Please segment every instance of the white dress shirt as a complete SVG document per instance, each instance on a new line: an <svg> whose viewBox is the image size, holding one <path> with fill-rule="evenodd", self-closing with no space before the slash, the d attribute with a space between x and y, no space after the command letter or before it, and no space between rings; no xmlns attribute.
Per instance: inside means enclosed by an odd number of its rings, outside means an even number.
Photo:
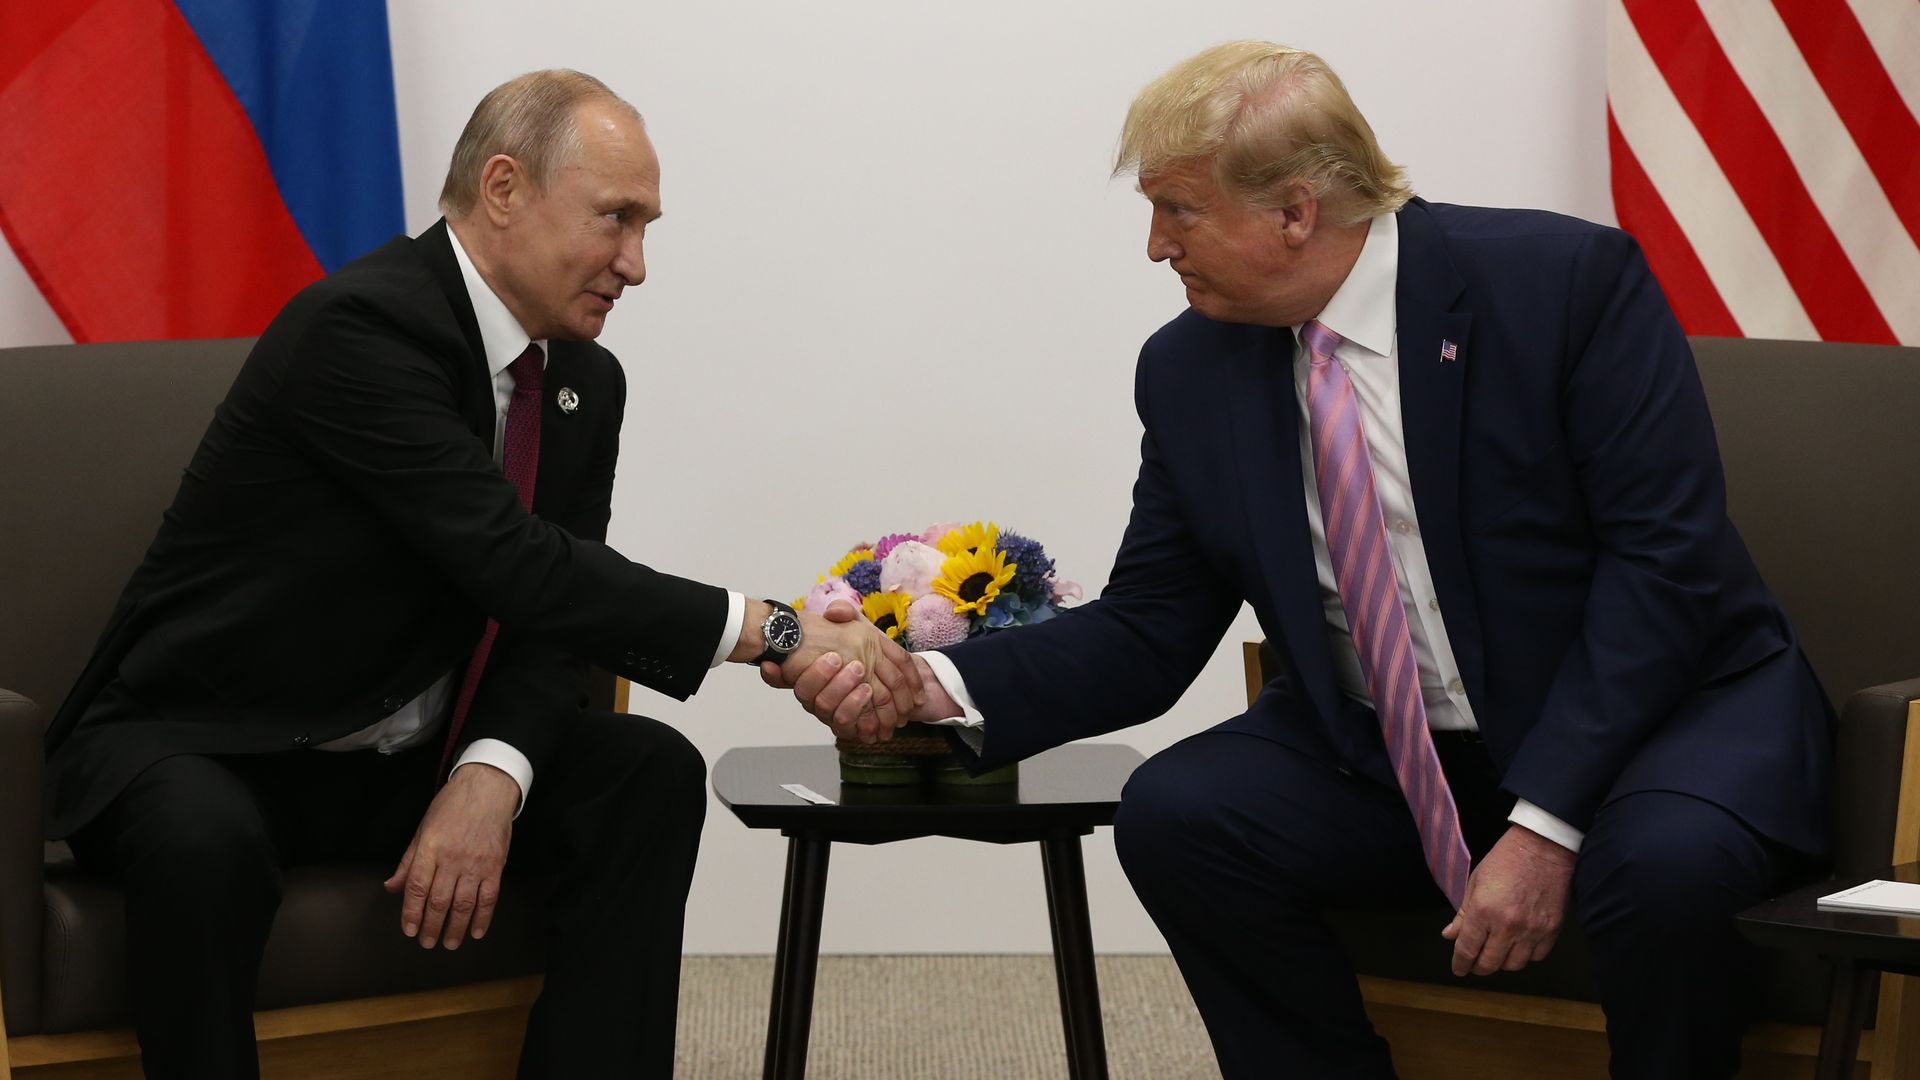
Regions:
<svg viewBox="0 0 1920 1080"><path fill-rule="evenodd" d="M490 376L493 382L496 413L492 453L496 465L502 458L507 412L516 383L508 367L531 343L539 346L545 367L547 342L531 340L512 313L480 276L451 227L447 232L475 315ZM388 717L356 733L319 745L318 749L332 751L372 749L388 754L418 746L432 739L449 718L458 667L439 678L420 695ZM515 812L517 817L531 791L534 770L522 751L501 740L481 737L468 744L452 770L477 762L495 766L513 778L519 787L520 800ZM711 665L721 664L737 645L745 603L743 595L729 592L729 615Z"/></svg>
<svg viewBox="0 0 1920 1080"><path fill-rule="evenodd" d="M1398 375L1395 292L1398 264L1397 218L1389 214L1374 218L1356 264L1316 320L1344 339L1335 352L1355 391L1410 637L1430 728L1437 730L1479 730L1454 655L1428 563L1410 483ZM1305 504L1338 687L1344 694L1372 707L1336 584L1319 505L1308 416L1306 359L1295 327L1296 360L1293 366ZM1577 853L1583 833L1526 800L1518 801L1508 819ZM936 652L925 655L938 680L968 715L945 722L977 730L984 723L952 662Z"/></svg>

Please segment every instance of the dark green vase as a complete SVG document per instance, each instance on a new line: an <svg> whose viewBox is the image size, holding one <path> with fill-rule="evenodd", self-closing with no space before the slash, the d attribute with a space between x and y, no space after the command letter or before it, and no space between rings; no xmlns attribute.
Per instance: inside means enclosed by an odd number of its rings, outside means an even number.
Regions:
<svg viewBox="0 0 1920 1080"><path fill-rule="evenodd" d="M1016 783L1018 778L1017 762L975 777L968 775L962 757L953 750L941 725L910 723L897 730L891 740L870 745L847 739L836 739L842 784L889 787L929 784L964 786L986 786Z"/></svg>

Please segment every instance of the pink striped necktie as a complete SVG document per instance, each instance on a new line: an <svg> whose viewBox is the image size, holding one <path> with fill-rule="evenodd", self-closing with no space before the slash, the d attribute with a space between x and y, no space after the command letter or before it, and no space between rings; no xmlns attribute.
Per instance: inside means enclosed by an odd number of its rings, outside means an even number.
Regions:
<svg viewBox="0 0 1920 1080"><path fill-rule="evenodd" d="M516 489L522 507L531 513L538 467L544 366L543 353L538 345L532 343L507 367L515 382L508 407L502 451L502 471ZM466 668L454 708L437 776L444 781L448 766L475 695L499 629L498 622L490 618Z"/></svg>
<svg viewBox="0 0 1920 1080"><path fill-rule="evenodd" d="M1455 804L1432 742L1406 617L1402 604L1355 392L1345 369L1333 357L1343 339L1316 320L1304 324L1300 335L1309 353L1308 402L1317 487L1335 580L1370 697L1374 702L1390 760L1420 836L1425 859L1435 881L1458 911L1464 899L1471 864Z"/></svg>

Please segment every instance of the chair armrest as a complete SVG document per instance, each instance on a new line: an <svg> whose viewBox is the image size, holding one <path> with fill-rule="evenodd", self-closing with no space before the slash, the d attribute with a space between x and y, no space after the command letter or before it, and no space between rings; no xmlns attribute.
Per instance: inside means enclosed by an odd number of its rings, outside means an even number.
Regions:
<svg viewBox="0 0 1920 1080"><path fill-rule="evenodd" d="M33 700L0 688L0 986L4 986L4 1017L7 1031L33 1032L38 1030L43 908L43 717Z"/></svg>
<svg viewBox="0 0 1920 1080"><path fill-rule="evenodd" d="M1908 770L1905 764L1920 754L1920 724L1910 731L1911 704L1920 697L1920 677L1861 690L1846 700L1837 724L1834 787L1834 870L1841 875L1871 873L1893 862L1912 861L1914 853L1896 857L1897 830L1905 814L1909 833L1920 824L1912 815L1920 812L1920 769Z"/></svg>

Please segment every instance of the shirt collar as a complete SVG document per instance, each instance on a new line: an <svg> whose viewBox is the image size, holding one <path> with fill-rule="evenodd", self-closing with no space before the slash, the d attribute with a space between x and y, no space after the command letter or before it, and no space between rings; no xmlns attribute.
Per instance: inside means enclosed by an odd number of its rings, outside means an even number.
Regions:
<svg viewBox="0 0 1920 1080"><path fill-rule="evenodd" d="M1391 355L1396 324L1396 296L1398 253L1397 217L1393 214L1381 214L1371 219L1362 250L1347 277L1316 319L1348 342L1384 357ZM1294 327L1296 339L1300 328Z"/></svg>
<svg viewBox="0 0 1920 1080"><path fill-rule="evenodd" d="M490 378L496 378L524 351L531 339L504 303L478 273L453 229L449 227L448 233L476 319ZM543 369L547 358L547 341L532 341L541 347Z"/></svg>

